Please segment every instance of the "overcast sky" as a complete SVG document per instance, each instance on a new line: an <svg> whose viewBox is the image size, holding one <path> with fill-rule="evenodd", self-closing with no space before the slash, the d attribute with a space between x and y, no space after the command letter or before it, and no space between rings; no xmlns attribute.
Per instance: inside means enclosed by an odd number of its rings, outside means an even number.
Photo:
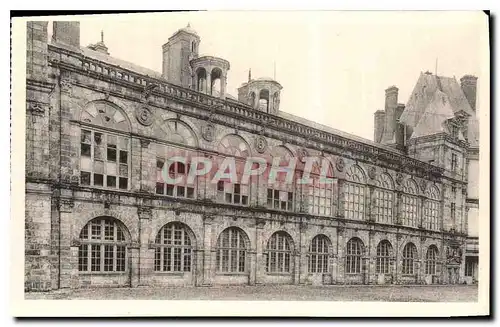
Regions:
<svg viewBox="0 0 500 327"><path fill-rule="evenodd" d="M282 86L280 110L300 116L354 134L373 140L373 112L384 107L384 89L395 84L399 89L399 101L405 104L421 71L435 71L438 58L437 71L439 75L459 78L465 74L473 74L482 79L488 77L481 65L481 44L486 51L487 38L484 14L468 12L323 12L209 12L91 16L81 19L81 46L100 41L100 31L104 30L104 40L112 56L161 72L162 68L162 46L172 34L189 23L201 38L200 53L221 57L229 61L231 66L228 76L228 92L236 97L238 87L247 80L249 67L254 78L274 75L274 62L276 66L276 79Z"/></svg>

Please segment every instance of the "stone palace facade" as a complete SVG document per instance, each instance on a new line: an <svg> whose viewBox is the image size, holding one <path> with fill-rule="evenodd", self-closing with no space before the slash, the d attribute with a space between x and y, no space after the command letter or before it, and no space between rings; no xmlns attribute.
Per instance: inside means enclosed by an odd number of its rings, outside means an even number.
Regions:
<svg viewBox="0 0 500 327"><path fill-rule="evenodd" d="M103 40L85 47L80 45L80 22L53 22L53 38L48 41L48 22L27 22L25 273L25 290L32 291L87 287L125 287L178 285L207 286L225 284L453 284L473 281L466 274L468 211L478 209L477 195L468 194L468 175L471 162L478 159L477 124L475 117L476 78L467 74L460 80L422 73L406 106L398 103L398 89L392 86L385 91L385 109L375 112L375 143L280 111L280 83L269 78L248 79L238 90L237 99L226 92L229 61L213 56L199 56L200 36L189 26L174 33L163 47L163 71L157 72L111 57ZM328 184L268 184L259 176L246 185L227 182L212 183L202 175L189 185L168 185L158 178L170 153L186 152L210 158L235 157L237 161L256 155L271 159L313 156L329 159L328 176L334 180ZM188 168L179 162L169 167L170 174L186 176Z"/></svg>

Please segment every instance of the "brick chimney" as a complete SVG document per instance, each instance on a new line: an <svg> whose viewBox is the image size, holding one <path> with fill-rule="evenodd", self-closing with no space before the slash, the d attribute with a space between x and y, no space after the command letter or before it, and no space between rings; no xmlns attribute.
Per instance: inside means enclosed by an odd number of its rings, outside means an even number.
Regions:
<svg viewBox="0 0 500 327"><path fill-rule="evenodd" d="M80 22L76 21L53 21L53 30L52 41L56 43L60 43L78 48L80 47Z"/></svg>
<svg viewBox="0 0 500 327"><path fill-rule="evenodd" d="M385 90L385 126L382 141L382 143L394 143L394 134L396 127L396 110L398 105L397 100L398 102L398 88L395 86L391 86Z"/></svg>
<svg viewBox="0 0 500 327"><path fill-rule="evenodd" d="M476 101L477 81L477 77L476 77L472 75L465 75L460 79L461 85L461 87L473 111L476 111Z"/></svg>
<svg viewBox="0 0 500 327"><path fill-rule="evenodd" d="M384 133L385 123L385 111L381 110L377 110L374 114L374 142L379 143L381 143L383 134Z"/></svg>

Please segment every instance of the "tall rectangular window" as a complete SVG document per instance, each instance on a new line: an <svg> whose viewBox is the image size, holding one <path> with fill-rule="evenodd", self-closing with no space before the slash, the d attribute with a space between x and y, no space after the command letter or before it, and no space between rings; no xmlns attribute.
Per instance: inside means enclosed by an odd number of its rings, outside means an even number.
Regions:
<svg viewBox="0 0 500 327"><path fill-rule="evenodd" d="M309 209L309 213L314 214L320 215L331 216L332 212L333 198L333 188L332 183L322 183L318 180L314 180L314 184L309 187L308 202Z"/></svg>
<svg viewBox="0 0 500 327"><path fill-rule="evenodd" d="M231 204L241 205L245 206L249 204L249 186L247 185L228 183L230 182L219 181L217 185L217 198L219 202L223 202Z"/></svg>
<svg viewBox="0 0 500 327"><path fill-rule="evenodd" d="M375 218L377 222L384 223L392 223L393 215L393 192L388 190L382 189L377 189L375 192Z"/></svg>
<svg viewBox="0 0 500 327"><path fill-rule="evenodd" d="M365 203L364 199L365 195L365 188L363 185L352 183L346 182L344 189L344 206L345 218L349 219L353 219L360 220L364 219L364 209Z"/></svg>
<svg viewBox="0 0 500 327"><path fill-rule="evenodd" d="M414 227L418 227L418 220L417 216L418 210L418 199L416 196L404 195L401 197L402 201L402 210L401 210L403 225Z"/></svg>

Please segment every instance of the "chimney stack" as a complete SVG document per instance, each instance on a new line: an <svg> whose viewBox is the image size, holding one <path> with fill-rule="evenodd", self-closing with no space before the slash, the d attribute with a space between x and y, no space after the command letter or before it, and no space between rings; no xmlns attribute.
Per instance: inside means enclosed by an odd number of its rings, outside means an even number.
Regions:
<svg viewBox="0 0 500 327"><path fill-rule="evenodd" d="M64 44L78 48L80 47L80 22L76 21L53 21L53 30L52 41L58 43Z"/></svg>
<svg viewBox="0 0 500 327"><path fill-rule="evenodd" d="M379 143L381 143L385 125L385 111L381 110L377 110L374 114L374 142Z"/></svg>
<svg viewBox="0 0 500 327"><path fill-rule="evenodd" d="M396 127L396 111L398 104L398 88L395 86L391 86L385 90L385 126L382 141L382 143L394 143L395 139L394 134Z"/></svg>
<svg viewBox="0 0 500 327"><path fill-rule="evenodd" d="M477 80L478 78L472 75L465 75L460 79L461 85L461 87L471 107L474 112L476 111L476 100L477 84Z"/></svg>

